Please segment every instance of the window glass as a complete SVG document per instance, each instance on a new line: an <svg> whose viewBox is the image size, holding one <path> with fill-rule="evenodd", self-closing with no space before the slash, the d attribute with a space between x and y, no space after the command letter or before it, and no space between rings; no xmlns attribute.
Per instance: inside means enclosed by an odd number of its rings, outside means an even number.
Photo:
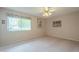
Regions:
<svg viewBox="0 0 79 59"><path fill-rule="evenodd" d="M20 31L27 30L31 30L31 19L26 18L22 17L17 17L10 16L6 17L8 18L8 31Z"/></svg>

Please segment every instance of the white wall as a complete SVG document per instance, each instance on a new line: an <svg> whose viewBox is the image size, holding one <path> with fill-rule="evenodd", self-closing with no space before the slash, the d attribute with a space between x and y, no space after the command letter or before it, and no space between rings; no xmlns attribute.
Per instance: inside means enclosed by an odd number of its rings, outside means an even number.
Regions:
<svg viewBox="0 0 79 59"><path fill-rule="evenodd" d="M0 43L1 43L1 37L3 37L1 35L3 35L1 34L2 32L1 32L2 31L1 28L2 28L2 24L1 24L1 15L0 15ZM1 12L0 13L1 14ZM1 10L0 10L1 11Z"/></svg>
<svg viewBox="0 0 79 59"><path fill-rule="evenodd" d="M3 8L1 8L0 11L0 19L1 17L0 21L2 20L6 20L6 23L5 24L1 24L1 22L0 23L0 45L3 46L7 45L8 44L13 44L20 41L28 40L34 38L43 36L44 35L43 31L44 33L43 26L42 28L38 28L37 25L37 18L26 14L14 11L5 9ZM7 21L6 17L7 13L11 13L23 16L30 17L32 20L32 30L30 31L14 32L8 32L7 29ZM41 20L44 22L42 19ZM44 27L44 24L43 25Z"/></svg>
<svg viewBox="0 0 79 59"><path fill-rule="evenodd" d="M46 19L46 30L47 28L46 32L48 36L56 37L60 38L73 40L78 41L79 41L79 12L75 12L73 13L61 16L51 17L50 19ZM62 27L57 27L59 28L53 27L52 26L52 21L54 21L55 20L61 20L62 22Z"/></svg>

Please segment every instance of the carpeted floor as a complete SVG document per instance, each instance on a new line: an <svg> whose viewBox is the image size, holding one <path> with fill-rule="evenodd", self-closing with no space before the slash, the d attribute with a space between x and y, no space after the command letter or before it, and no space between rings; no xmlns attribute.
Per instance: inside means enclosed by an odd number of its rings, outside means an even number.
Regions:
<svg viewBox="0 0 79 59"><path fill-rule="evenodd" d="M79 42L67 40L61 39L52 38L48 37L43 37L41 38L33 39L33 40L29 42L25 42L21 44L13 46L12 48L12 46L10 47L5 48L1 49L1 51L8 52L78 52L79 50Z"/></svg>

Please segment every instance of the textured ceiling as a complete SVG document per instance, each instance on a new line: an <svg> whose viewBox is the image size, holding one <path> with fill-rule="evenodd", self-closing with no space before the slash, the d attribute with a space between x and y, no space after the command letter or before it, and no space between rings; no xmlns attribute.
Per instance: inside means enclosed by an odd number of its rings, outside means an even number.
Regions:
<svg viewBox="0 0 79 59"><path fill-rule="evenodd" d="M35 16L43 17L41 11L40 13L41 7L5 7L9 9L10 9L21 12L29 14ZM55 10L52 14L52 16L61 15L73 12L79 11L79 7L54 7ZM52 8L53 8L53 7L52 6Z"/></svg>

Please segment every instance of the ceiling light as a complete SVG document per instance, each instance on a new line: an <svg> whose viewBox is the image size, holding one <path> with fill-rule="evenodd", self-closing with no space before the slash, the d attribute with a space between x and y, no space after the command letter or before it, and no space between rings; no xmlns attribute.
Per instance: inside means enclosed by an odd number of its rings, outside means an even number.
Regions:
<svg viewBox="0 0 79 59"><path fill-rule="evenodd" d="M43 7L41 11L43 15L44 16L48 16L52 15L52 11L53 12L56 10L50 7L44 7L44 9Z"/></svg>

